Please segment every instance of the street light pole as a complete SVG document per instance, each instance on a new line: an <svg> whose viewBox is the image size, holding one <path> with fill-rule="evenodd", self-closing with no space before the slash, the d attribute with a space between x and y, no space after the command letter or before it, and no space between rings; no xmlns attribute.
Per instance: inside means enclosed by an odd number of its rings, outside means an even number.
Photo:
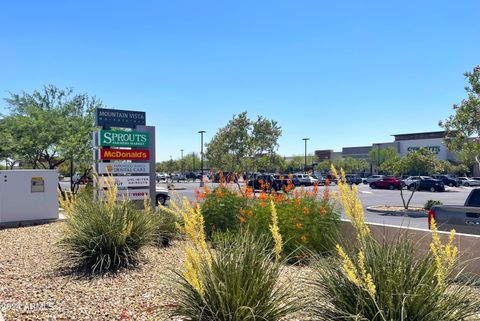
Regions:
<svg viewBox="0 0 480 321"><path fill-rule="evenodd" d="M194 173L196 169L195 166L195 154L193 151L192 155L193 163L193 171Z"/></svg>
<svg viewBox="0 0 480 321"><path fill-rule="evenodd" d="M204 175L204 171L203 154L203 144L204 146L203 139L203 134L207 132L203 130L200 130L202 131L197 132L201 134L201 176L200 187L203 187L204 185L203 177Z"/></svg>
<svg viewBox="0 0 480 321"><path fill-rule="evenodd" d="M379 162L379 158L380 144L377 144L377 174L379 174L379 166L380 166Z"/></svg>
<svg viewBox="0 0 480 321"><path fill-rule="evenodd" d="M183 176L184 171L184 167L183 152L185 150L181 149L181 172Z"/></svg>
<svg viewBox="0 0 480 321"><path fill-rule="evenodd" d="M308 142L309 138L304 138L301 140L304 140L305 144L305 153L304 168L304 172L306 175L307 171L307 140Z"/></svg>

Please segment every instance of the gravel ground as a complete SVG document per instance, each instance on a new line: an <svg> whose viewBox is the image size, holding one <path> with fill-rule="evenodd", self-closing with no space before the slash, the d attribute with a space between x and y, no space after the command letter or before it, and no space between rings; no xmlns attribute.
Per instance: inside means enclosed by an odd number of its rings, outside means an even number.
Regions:
<svg viewBox="0 0 480 321"><path fill-rule="evenodd" d="M137 268L119 273L100 277L90 278L67 272L71 268L65 260L61 250L55 245L61 234L61 222L52 224L21 228L0 230L0 309L6 321L13 320L169 320L168 311L175 303L172 296L176 288L172 281L175 276L172 269L183 267L183 242L175 241L171 247L160 249L151 246L143 251L144 258ZM284 272L285 278L298 280L309 272L309 268L288 266ZM300 315L295 317L296 320L306 320L305 316ZM302 287L297 283L294 287Z"/></svg>

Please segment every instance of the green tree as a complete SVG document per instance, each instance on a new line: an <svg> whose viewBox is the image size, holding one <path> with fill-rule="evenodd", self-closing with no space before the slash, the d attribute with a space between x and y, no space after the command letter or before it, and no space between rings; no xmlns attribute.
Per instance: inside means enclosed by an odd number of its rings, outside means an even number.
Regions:
<svg viewBox="0 0 480 321"><path fill-rule="evenodd" d="M396 158L400 157L396 149L392 147L387 147L381 148L375 147L370 150L369 155L370 160L372 164L378 167L379 167L384 163Z"/></svg>
<svg viewBox="0 0 480 321"><path fill-rule="evenodd" d="M34 168L47 168L52 169L56 168L68 160L73 160L78 163L82 162L90 164L92 156L91 135L94 128L94 109L102 106L101 101L86 94L75 94L71 88L60 89L52 85L44 87L42 91L35 91L31 94L24 92L20 94L10 94L10 97L5 99L10 113L3 117L0 129L1 137L6 136L12 142L9 150L13 158L29 164Z"/></svg>
<svg viewBox="0 0 480 321"><path fill-rule="evenodd" d="M436 155L431 151L426 148L421 148L417 150L409 152L405 157L395 157L385 162L380 166L380 170L396 176L409 175L429 175L435 173L440 173L444 171L444 164L436 159ZM407 210L418 185L415 185L407 201L404 197L403 188L400 191L400 195L405 209Z"/></svg>
<svg viewBox="0 0 480 321"><path fill-rule="evenodd" d="M464 74L469 84L465 88L468 97L464 99L458 104L454 104L453 107L455 114L450 116L444 122L440 121L439 125L445 129L447 133L445 141L448 148L457 152L459 157L465 164L470 165L476 163L480 165L480 76L480 66L476 66L471 73L470 71Z"/></svg>
<svg viewBox="0 0 480 321"><path fill-rule="evenodd" d="M304 171L305 163L305 156L303 155L294 155L287 161L286 162L286 168L290 171L295 171L302 172ZM315 156L311 154L307 154L307 167L311 167L312 163L316 160Z"/></svg>
<svg viewBox="0 0 480 321"><path fill-rule="evenodd" d="M254 171L259 169L263 156L271 157L278 148L278 140L281 135L281 128L276 121L269 120L259 115L255 121L248 118L247 112L242 112L241 114L233 116L226 126L220 129L206 146L206 150L205 155L208 160L211 169L227 171Z"/></svg>
<svg viewBox="0 0 480 321"><path fill-rule="evenodd" d="M369 165L367 161L362 159L355 159L351 157L348 157L343 160L343 166L344 170L348 173L361 173L362 171L366 171L369 167Z"/></svg>
<svg viewBox="0 0 480 321"><path fill-rule="evenodd" d="M444 170L442 163L436 159L436 155L431 151L426 148L421 148L419 149L408 153L405 157L401 159L398 169L396 169L400 171L400 174L417 175L430 175L436 173L443 172Z"/></svg>
<svg viewBox="0 0 480 321"><path fill-rule="evenodd" d="M402 172L402 165L400 156L396 156L396 157L390 159L383 162L379 167L379 171L382 173L389 175L400 175Z"/></svg>
<svg viewBox="0 0 480 321"><path fill-rule="evenodd" d="M330 171L332 163L331 160L325 160L320 162L319 162L316 167L316 170L320 172L325 172Z"/></svg>

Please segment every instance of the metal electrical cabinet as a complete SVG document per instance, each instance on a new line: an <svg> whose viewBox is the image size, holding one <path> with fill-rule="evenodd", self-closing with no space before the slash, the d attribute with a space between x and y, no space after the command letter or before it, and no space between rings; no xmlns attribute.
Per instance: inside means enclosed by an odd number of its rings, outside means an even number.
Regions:
<svg viewBox="0 0 480 321"><path fill-rule="evenodd" d="M58 219L58 196L57 192L58 182L58 172L55 170L6 170L0 172L0 224L7 223L19 223L27 221L40 221Z"/></svg>

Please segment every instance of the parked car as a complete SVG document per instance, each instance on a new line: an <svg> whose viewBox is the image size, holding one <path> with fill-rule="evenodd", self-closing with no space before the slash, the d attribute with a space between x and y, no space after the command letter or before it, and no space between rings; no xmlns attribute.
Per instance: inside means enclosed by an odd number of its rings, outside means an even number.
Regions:
<svg viewBox="0 0 480 321"><path fill-rule="evenodd" d="M480 234L480 189L473 189L470 193L465 202L464 206L454 205L435 205L428 213L429 228L432 219L434 218L438 229L444 231L449 231L453 229L460 233L475 234Z"/></svg>
<svg viewBox="0 0 480 321"><path fill-rule="evenodd" d="M295 186L301 186L299 185L307 186L313 185L317 180L316 180L309 175L307 174L295 174L294 173L293 178L295 182L293 183L297 184L299 184Z"/></svg>
<svg viewBox="0 0 480 321"><path fill-rule="evenodd" d="M187 179L185 174L181 173L174 173L173 175L172 173L171 179L172 181L176 181L178 182L183 181Z"/></svg>
<svg viewBox="0 0 480 321"><path fill-rule="evenodd" d="M476 180L471 178L465 177L458 177L457 180L461 186L469 187L470 186L480 186L480 180Z"/></svg>
<svg viewBox="0 0 480 321"><path fill-rule="evenodd" d="M157 172L156 175L156 179L157 183L161 181L166 181L169 176L167 173L159 172Z"/></svg>
<svg viewBox="0 0 480 321"><path fill-rule="evenodd" d="M377 181L382 179L386 176L382 175L372 175L368 177L365 180L366 184L369 184L375 181Z"/></svg>
<svg viewBox="0 0 480 321"><path fill-rule="evenodd" d="M325 178L326 182L328 180L329 183L332 184L337 184L337 178L332 174L328 174L328 176L327 174Z"/></svg>
<svg viewBox="0 0 480 321"><path fill-rule="evenodd" d="M432 177L428 176L410 176L404 179L403 178L404 187L405 185L408 189L412 184L413 183L422 180L430 179L434 179Z"/></svg>
<svg viewBox="0 0 480 321"><path fill-rule="evenodd" d="M169 201L170 197L169 192L167 188L159 187L157 187L156 190L156 206L161 205L165 206L168 199Z"/></svg>
<svg viewBox="0 0 480 321"><path fill-rule="evenodd" d="M408 184L407 185L406 181L410 181L408 179L404 182L409 190L413 191L415 190L419 191L423 190L427 190L431 192L441 192L445 191L445 186L443 182L439 180L426 176L421 176L421 179L417 180L414 181Z"/></svg>
<svg viewBox="0 0 480 321"><path fill-rule="evenodd" d="M317 179L318 185L325 185L325 179L322 175L316 174L312 175L311 176L315 179Z"/></svg>
<svg viewBox="0 0 480 321"><path fill-rule="evenodd" d="M346 174L345 177L346 182L351 185L355 184L358 185L362 183L362 178L355 174Z"/></svg>
<svg viewBox="0 0 480 321"><path fill-rule="evenodd" d="M389 189L391 190L404 188L403 187L402 181L394 177L388 177L386 176L382 178L382 179L374 181L369 184L370 188L375 189Z"/></svg>
<svg viewBox="0 0 480 321"><path fill-rule="evenodd" d="M293 175L292 174L290 178L290 175L286 174L285 175L281 174L277 174L273 175L275 179L283 180L287 180L287 185L288 183L288 181L291 180L291 183L295 186L299 186L301 185L299 181L298 182L298 178Z"/></svg>
<svg viewBox="0 0 480 321"><path fill-rule="evenodd" d="M255 190L260 190L264 189L267 192L271 192L272 190L276 191L285 190L288 185L290 181L288 178L277 178L273 175L267 174L263 174L255 177L247 182L247 186L251 187Z"/></svg>
<svg viewBox="0 0 480 321"><path fill-rule="evenodd" d="M228 183L232 182L233 183L237 183L239 179L239 177L237 173L231 172L216 172L213 176L213 182L218 183L225 182L223 183Z"/></svg>
<svg viewBox="0 0 480 321"><path fill-rule="evenodd" d="M446 186L453 187L457 187L459 186L459 182L454 178L451 177L447 175L432 175L433 178L441 180Z"/></svg>

